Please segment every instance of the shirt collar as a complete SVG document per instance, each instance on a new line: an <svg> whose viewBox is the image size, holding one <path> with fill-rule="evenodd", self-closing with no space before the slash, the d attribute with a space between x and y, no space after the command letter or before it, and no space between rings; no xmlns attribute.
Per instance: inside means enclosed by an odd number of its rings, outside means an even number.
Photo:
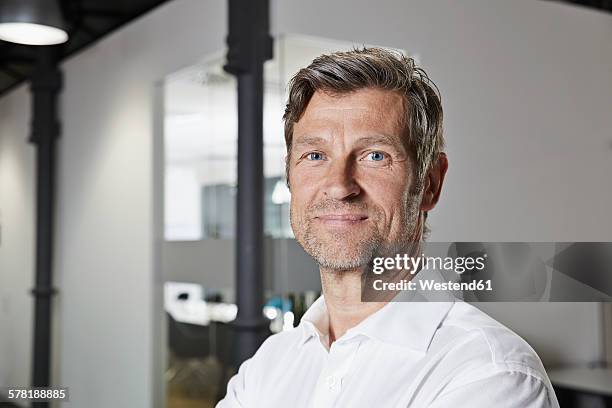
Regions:
<svg viewBox="0 0 612 408"><path fill-rule="evenodd" d="M299 344L301 345L305 344L308 340L314 337L320 338L327 337L329 329L329 319L325 302L323 295L321 295L308 309L302 317L300 323L302 334L301 340Z"/></svg>
<svg viewBox="0 0 612 408"><path fill-rule="evenodd" d="M348 330L339 341L346 340L360 334L387 343L403 347L407 347L419 352L426 353L436 332L452 307L456 298L449 296L439 297L432 299L422 295L417 292L403 291L398 294L396 298L368 317L356 326ZM300 347L314 337L320 338L327 338L329 327L329 318L323 294L313 303L303 316L300 323L302 334L300 342Z"/></svg>

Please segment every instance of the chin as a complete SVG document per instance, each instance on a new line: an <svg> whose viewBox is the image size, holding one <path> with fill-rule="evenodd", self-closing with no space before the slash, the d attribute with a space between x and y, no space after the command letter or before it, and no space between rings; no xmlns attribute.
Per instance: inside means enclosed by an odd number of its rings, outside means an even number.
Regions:
<svg viewBox="0 0 612 408"><path fill-rule="evenodd" d="M368 264L368 261L362 260L364 259L354 258L350 259L345 257L341 258L328 257L322 256L314 258L319 266L326 269L342 271L357 269L362 267Z"/></svg>
<svg viewBox="0 0 612 408"><path fill-rule="evenodd" d="M311 255L320 266L326 268L342 270L353 269L365 266L371 261L373 254L373 246L369 242L352 245L345 245L339 240L323 240L307 239L301 244L309 255Z"/></svg>

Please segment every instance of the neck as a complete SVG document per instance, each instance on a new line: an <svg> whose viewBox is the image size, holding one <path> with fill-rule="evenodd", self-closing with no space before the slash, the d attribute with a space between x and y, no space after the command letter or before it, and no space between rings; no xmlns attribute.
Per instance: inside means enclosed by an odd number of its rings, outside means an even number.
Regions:
<svg viewBox="0 0 612 408"><path fill-rule="evenodd" d="M320 267L322 289L329 317L329 345L342 336L351 328L357 325L368 317L382 308L397 295L398 291L385 291L373 298L381 300L362 302L362 286L364 282L363 278L368 276L366 270L368 266L347 270L337 270ZM388 281L399 281L403 279L411 279L415 276L408 270L399 271L391 269L387 271ZM413 256L420 251L420 241L416 243L407 252Z"/></svg>
<svg viewBox="0 0 612 408"><path fill-rule="evenodd" d="M361 295L362 287L361 287L363 268L339 271L322 268L320 270L322 286L325 301L329 316L329 333L330 345L334 341L339 338L349 329L355 326L372 314L382 308L388 302L361 302Z"/></svg>

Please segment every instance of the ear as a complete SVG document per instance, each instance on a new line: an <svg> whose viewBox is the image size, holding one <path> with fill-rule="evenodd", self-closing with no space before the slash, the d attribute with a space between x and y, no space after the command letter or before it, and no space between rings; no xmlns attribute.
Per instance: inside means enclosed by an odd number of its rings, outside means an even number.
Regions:
<svg viewBox="0 0 612 408"><path fill-rule="evenodd" d="M445 153L442 152L438 154L437 158L433 160L425 177L424 184L423 195L420 209L427 212L434 208L439 199L446 172L448 168L448 160Z"/></svg>

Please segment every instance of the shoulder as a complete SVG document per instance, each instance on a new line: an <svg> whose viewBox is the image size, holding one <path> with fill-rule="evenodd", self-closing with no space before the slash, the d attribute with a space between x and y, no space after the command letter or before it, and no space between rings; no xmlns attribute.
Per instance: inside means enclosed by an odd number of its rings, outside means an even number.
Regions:
<svg viewBox="0 0 612 408"><path fill-rule="evenodd" d="M472 362L496 371L519 372L542 379L546 378L546 374L540 359L535 351L525 340L508 328L472 305L462 302L456 302L439 328L439 335L433 340L438 340L437 347L444 347L449 352L460 353L469 358Z"/></svg>
<svg viewBox="0 0 612 408"><path fill-rule="evenodd" d="M301 325L294 328L274 334L266 338L253 357L254 360L266 360L271 357L273 357L278 360L284 356L290 356L294 355L301 342L304 337L304 329Z"/></svg>
<svg viewBox="0 0 612 408"><path fill-rule="evenodd" d="M267 337L257 350L254 355L242 363L236 376L234 387L238 384L245 390L259 389L263 378L262 373L269 377L274 375L276 371L285 366L285 362L290 361L293 357L302 337L302 330L299 326L290 330L281 332Z"/></svg>
<svg viewBox="0 0 612 408"><path fill-rule="evenodd" d="M448 373L440 384L440 395L451 397L460 396L466 393L482 393L481 397L489 401L501 402L512 397L512 402L523 401L524 403L508 406L558 406L552 386L541 361L534 349L521 337L477 308L467 303L457 302L453 306L439 328L428 352L436 356L434 360L440 362L438 369ZM546 401L541 405L531 405L525 401Z"/></svg>

